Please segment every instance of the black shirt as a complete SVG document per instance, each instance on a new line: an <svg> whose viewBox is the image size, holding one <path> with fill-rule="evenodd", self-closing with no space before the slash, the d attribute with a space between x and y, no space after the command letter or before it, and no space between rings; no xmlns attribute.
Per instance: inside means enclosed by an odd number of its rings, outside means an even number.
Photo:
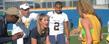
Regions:
<svg viewBox="0 0 109 44"><path fill-rule="evenodd" d="M0 44L2 44L12 40L12 37L7 35L7 31L5 22L5 18L2 16L0 16Z"/></svg>
<svg viewBox="0 0 109 44"><path fill-rule="evenodd" d="M37 44L45 44L46 37L48 34L48 29L45 30L44 33L40 34L38 33L37 28L34 28L31 32L31 36L32 38L37 39Z"/></svg>

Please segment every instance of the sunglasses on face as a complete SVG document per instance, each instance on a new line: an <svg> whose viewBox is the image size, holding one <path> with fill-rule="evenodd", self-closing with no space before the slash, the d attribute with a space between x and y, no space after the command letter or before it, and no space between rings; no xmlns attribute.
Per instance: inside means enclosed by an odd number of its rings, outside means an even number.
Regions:
<svg viewBox="0 0 109 44"><path fill-rule="evenodd" d="M11 15L18 19L19 17L20 16L15 15Z"/></svg>

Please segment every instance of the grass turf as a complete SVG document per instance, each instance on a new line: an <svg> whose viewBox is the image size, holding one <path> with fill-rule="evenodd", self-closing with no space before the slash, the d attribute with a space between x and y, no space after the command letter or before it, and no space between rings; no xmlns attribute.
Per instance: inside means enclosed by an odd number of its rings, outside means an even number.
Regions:
<svg viewBox="0 0 109 44"><path fill-rule="evenodd" d="M81 42L82 41L78 40L78 36L70 36L70 44L81 44ZM107 34L103 34L103 40L99 43L102 44L106 44L106 38ZM102 33L108 33L107 28L108 27L103 27L102 29ZM13 44L10 42L8 43L6 44ZM10 34L9 32L8 34Z"/></svg>

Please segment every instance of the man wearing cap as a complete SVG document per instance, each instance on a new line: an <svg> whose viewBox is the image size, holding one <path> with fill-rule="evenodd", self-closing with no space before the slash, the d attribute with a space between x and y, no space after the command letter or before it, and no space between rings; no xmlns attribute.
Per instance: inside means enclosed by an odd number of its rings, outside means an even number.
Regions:
<svg viewBox="0 0 109 44"><path fill-rule="evenodd" d="M3 44L10 41L14 41L22 37L23 35L23 33L21 32L16 33L12 35L7 35L7 25L10 23L15 23L18 19L19 18L16 13L15 10L16 12L16 8L12 7L12 8L8 8L5 12L6 13L5 17L1 20L3 21L0 21L1 22L3 23L1 25L0 23L1 28L0 29L0 44ZM11 9L12 9L14 10L12 11ZM4 33L4 31L5 31L5 32Z"/></svg>
<svg viewBox="0 0 109 44"><path fill-rule="evenodd" d="M30 7L29 4L25 3L23 4L21 4L20 7L20 12L21 14L20 15L21 19L22 23L21 21L22 24L20 26L23 30L25 36L24 37L24 44L31 44L30 41L31 43L30 33L32 29L37 25L35 25L36 19L36 18L38 14L34 13L30 13L29 11Z"/></svg>
<svg viewBox="0 0 109 44"><path fill-rule="evenodd" d="M8 16L10 15L13 16L13 17L11 17L13 20L12 21L14 21L14 22L7 23L7 28L8 30L13 30L11 31L12 33L11 33L13 35L19 32L22 32L23 35L23 30L18 26L20 18L19 18L19 10L15 7L8 8L6 12L8 14ZM23 44L23 37L20 38L18 39L17 40L12 42L13 44ZM8 20L10 17L8 17ZM16 16L14 17L14 16Z"/></svg>

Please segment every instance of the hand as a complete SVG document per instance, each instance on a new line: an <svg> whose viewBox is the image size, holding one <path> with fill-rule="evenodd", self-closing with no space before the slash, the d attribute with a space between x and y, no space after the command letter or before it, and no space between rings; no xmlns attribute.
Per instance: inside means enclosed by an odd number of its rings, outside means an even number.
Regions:
<svg viewBox="0 0 109 44"><path fill-rule="evenodd" d="M80 40L84 39L82 37L82 33L81 35L80 33L78 39Z"/></svg>
<svg viewBox="0 0 109 44"><path fill-rule="evenodd" d="M23 35L23 32L19 32L17 33L16 33L18 37L18 39L22 37L23 37L24 33Z"/></svg>
<svg viewBox="0 0 109 44"><path fill-rule="evenodd" d="M70 40L69 42L70 38L68 37L66 37L66 44L70 44Z"/></svg>
<svg viewBox="0 0 109 44"><path fill-rule="evenodd" d="M73 29L70 33L71 36L77 36L75 35L79 33L78 29Z"/></svg>
<svg viewBox="0 0 109 44"><path fill-rule="evenodd" d="M23 37L23 32L19 32L17 33L12 36L12 40L16 40L22 37Z"/></svg>
<svg viewBox="0 0 109 44"><path fill-rule="evenodd" d="M66 39L66 44L70 44L69 39Z"/></svg>
<svg viewBox="0 0 109 44"><path fill-rule="evenodd" d="M103 38L103 34L100 35L100 40L103 40L104 36Z"/></svg>

